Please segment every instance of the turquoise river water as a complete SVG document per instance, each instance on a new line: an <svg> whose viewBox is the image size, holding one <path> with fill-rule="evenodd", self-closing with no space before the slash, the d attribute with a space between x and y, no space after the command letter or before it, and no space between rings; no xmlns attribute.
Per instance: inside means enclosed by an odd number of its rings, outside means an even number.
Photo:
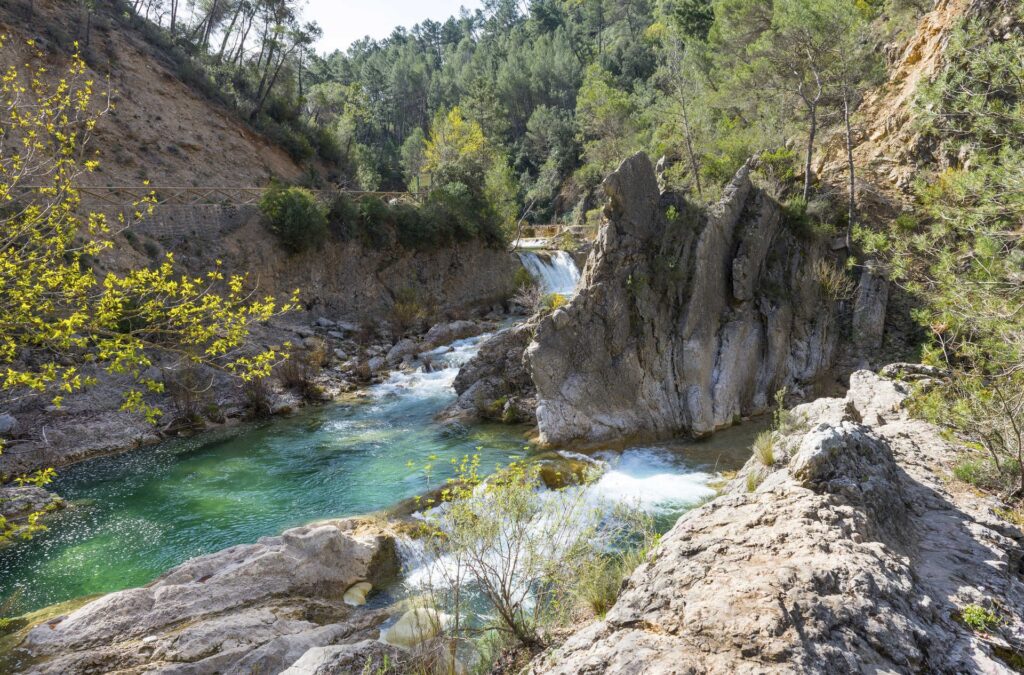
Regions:
<svg viewBox="0 0 1024 675"><path fill-rule="evenodd" d="M145 584L184 560L320 519L366 513L381 509L428 489L428 478L406 464L424 465L434 455L437 472L429 478L435 485L446 477L447 459L479 451L485 470L525 454L523 427L484 425L453 436L432 420L455 397L450 385L460 365L474 354L479 337L436 351L447 367L434 372L400 372L370 389L362 401L312 408L291 418L190 440L174 441L113 457L92 460L63 470L53 487L72 504L53 521L51 530L29 542L0 552L0 615L10 616L85 595L103 593ZM739 427L701 443L681 442L598 453L611 467L593 488L608 498L633 500L656 513L666 524L708 493L717 471L737 468L749 453L751 427Z"/></svg>

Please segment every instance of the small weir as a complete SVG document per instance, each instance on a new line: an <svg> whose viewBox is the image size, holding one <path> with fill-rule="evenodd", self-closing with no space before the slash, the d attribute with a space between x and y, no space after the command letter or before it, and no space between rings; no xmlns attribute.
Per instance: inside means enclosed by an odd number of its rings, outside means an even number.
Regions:
<svg viewBox="0 0 1024 675"><path fill-rule="evenodd" d="M538 282L545 293L556 293L561 295L570 296L574 295L580 279L580 271L571 255L567 251L556 250L554 251L524 251L518 253L523 265L533 278Z"/></svg>

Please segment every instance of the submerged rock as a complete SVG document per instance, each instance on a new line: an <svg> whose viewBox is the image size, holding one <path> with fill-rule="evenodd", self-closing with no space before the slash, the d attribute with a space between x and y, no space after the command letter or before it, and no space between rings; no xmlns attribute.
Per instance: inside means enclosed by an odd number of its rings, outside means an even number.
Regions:
<svg viewBox="0 0 1024 675"><path fill-rule="evenodd" d="M358 582L354 584L346 590L343 597L343 601L348 605L353 606L360 606L366 604L366 599L367 595L373 588L372 584L365 582Z"/></svg>
<svg viewBox="0 0 1024 675"><path fill-rule="evenodd" d="M381 633L381 640L386 643L401 648L411 649L440 635L448 621L449 617L431 608L424 608L420 607L406 611L397 622Z"/></svg>
<svg viewBox="0 0 1024 675"><path fill-rule="evenodd" d="M34 486L11 486L0 487L0 514L8 523L17 527L33 513L48 513L67 506L65 502L61 497L42 488Z"/></svg>
<svg viewBox="0 0 1024 675"><path fill-rule="evenodd" d="M957 454L934 426L910 418L901 407L906 395L897 384L866 372L857 372L846 399L825 399L794 409L792 431L777 437L772 467L753 457L724 496L683 516L626 583L624 591L604 619L579 631L559 648L534 662L532 673L716 673L1011 672L1012 664L1002 660L1024 641L1024 533L991 515L992 505L979 497L949 492L940 472ZM986 635L977 634L957 619L968 604L994 608L1001 624Z"/></svg>
<svg viewBox="0 0 1024 675"><path fill-rule="evenodd" d="M183 563L148 586L108 594L67 615L54 618L28 632L15 655L22 660L21 672L70 674L122 670L157 670L161 672L214 673L281 672L314 647L349 643L376 637L386 612L351 608L342 601L346 591L358 582L385 583L397 577L399 566L393 533L365 521L347 520L320 523L287 531L279 537L266 537L254 544L237 546Z"/></svg>

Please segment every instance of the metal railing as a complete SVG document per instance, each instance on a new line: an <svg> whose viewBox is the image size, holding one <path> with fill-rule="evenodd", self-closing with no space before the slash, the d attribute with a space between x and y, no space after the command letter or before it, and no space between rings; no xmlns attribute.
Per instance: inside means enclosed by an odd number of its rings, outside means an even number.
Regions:
<svg viewBox="0 0 1024 675"><path fill-rule="evenodd" d="M271 187L179 186L78 186L77 190L83 204L121 207L138 202L152 194L158 204L194 206L247 206L256 204ZM324 190L310 190L313 194L324 200L343 193L355 199L374 197L387 201L397 200L419 203L423 200L423 192L373 191L328 189ZM30 192L41 189L37 186L18 186L18 192Z"/></svg>

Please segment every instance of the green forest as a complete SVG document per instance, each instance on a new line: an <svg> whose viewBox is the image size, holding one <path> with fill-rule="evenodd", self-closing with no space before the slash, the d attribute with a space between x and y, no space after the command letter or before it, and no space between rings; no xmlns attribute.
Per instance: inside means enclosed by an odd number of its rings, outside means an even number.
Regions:
<svg viewBox="0 0 1024 675"><path fill-rule="evenodd" d="M181 71L213 97L229 105L301 160L317 160L333 182L366 190L447 190L454 198L487 204L503 225L522 218L533 223L594 221L598 205L594 188L625 156L641 150L666 159L665 180L702 201L713 200L718 190L751 155L765 152L780 180L802 177L801 199L808 200L816 183L808 169L823 130L847 123L865 90L884 78L883 45L909 29L928 3L917 0L829 0L817 3L738 0L488 0L480 10L396 30L384 41L360 40L343 53L317 54L313 47L321 28L302 20L295 0L204 0L187 14L177 4L138 0L130 8L178 54Z"/></svg>

